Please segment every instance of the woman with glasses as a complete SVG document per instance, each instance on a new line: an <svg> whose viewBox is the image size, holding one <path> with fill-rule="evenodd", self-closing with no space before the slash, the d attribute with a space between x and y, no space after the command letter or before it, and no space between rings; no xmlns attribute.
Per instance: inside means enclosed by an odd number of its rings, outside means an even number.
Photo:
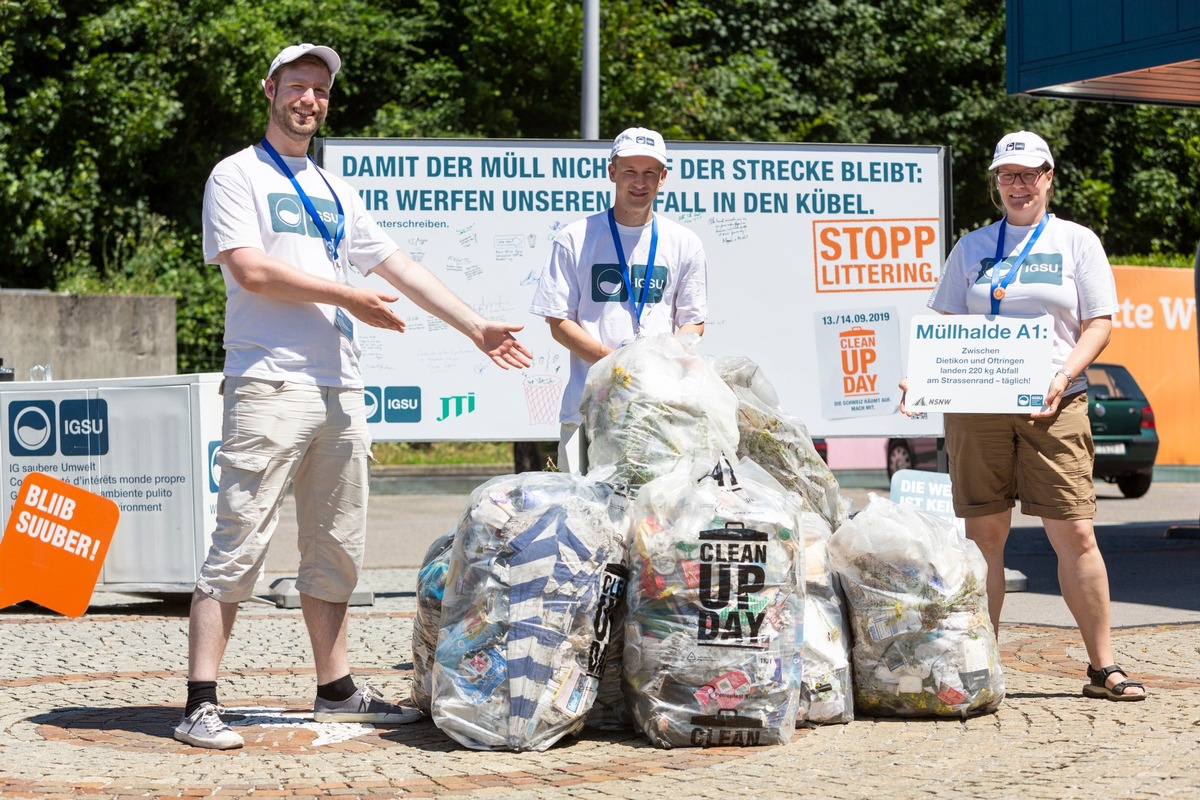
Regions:
<svg viewBox="0 0 1200 800"><path fill-rule="evenodd" d="M1052 215L1047 208L1053 191L1055 161L1045 140L1030 131L1016 131L998 141L989 169L989 194L1004 216L996 223L962 236L953 249L928 306L945 314L1051 315L1054 319L1052 361L1046 365L1045 406L1030 414L945 414L945 432L955 514L965 519L967 536L978 544L989 566L987 588L990 618L998 631L1005 591L1004 550L1017 497L1025 514L1040 517L1058 558L1061 593L1081 632L1088 656L1086 696L1128 701L1145 699L1144 688L1115 663L1111 641L1109 588L1106 567L1095 538L1093 523L1096 506L1092 474L1093 457L1084 372L1108 343L1117 302L1113 273L1098 237L1087 228Z"/></svg>

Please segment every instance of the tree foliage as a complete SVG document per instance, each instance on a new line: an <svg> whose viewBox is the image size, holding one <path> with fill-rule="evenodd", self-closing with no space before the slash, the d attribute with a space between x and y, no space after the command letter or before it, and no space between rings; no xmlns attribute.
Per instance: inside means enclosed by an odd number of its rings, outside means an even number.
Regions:
<svg viewBox="0 0 1200 800"><path fill-rule="evenodd" d="M335 136L576 138L579 134L582 12L580 4L530 0L346 0L337 4L282 0L267 4L239 0L0 0L0 286L98 291L156 291L177 295L180 323L180 370L219 369L222 294L218 270L203 264L198 241L200 200L206 175L216 161L261 136L267 113L259 83L272 56L289 42L316 41L334 43L345 60L324 134ZM1100 232L1110 253L1192 253L1200 231L1194 190L1200 181L1200 113L1188 110L1009 97L1004 91L1004 4L988 0L610 0L601 3L601 134L606 137L631 124L653 126L672 139L948 145L954 155L953 206L956 233L994 219L984 175L993 143L1009 129L1035 129L1051 142L1058 160L1054 210Z"/></svg>

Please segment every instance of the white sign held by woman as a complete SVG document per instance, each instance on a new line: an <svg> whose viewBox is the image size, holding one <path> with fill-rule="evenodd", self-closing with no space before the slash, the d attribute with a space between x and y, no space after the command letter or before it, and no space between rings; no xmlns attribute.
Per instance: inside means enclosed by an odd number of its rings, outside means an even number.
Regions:
<svg viewBox="0 0 1200 800"><path fill-rule="evenodd" d="M1043 409L1045 394L1054 371L1052 359L1052 317L1048 314L1035 317L933 314L913 316L909 336L907 408L915 412L996 413L1029 413Z"/></svg>

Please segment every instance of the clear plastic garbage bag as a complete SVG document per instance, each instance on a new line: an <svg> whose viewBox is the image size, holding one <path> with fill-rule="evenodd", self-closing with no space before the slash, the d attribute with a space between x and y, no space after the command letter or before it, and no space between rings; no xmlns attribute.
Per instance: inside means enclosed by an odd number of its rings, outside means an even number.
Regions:
<svg viewBox="0 0 1200 800"><path fill-rule="evenodd" d="M413 674L412 699L414 704L428 715L431 709L432 674L441 620L443 596L446 583L455 531L453 529L439 537L430 545L422 561L417 580L417 608L413 625Z"/></svg>
<svg viewBox="0 0 1200 800"><path fill-rule="evenodd" d="M789 742L794 732L801 680L800 648L803 636L804 574L799 501L794 493L779 491L776 482L749 461L741 461L733 471L726 464L697 482L686 467L641 486L634 506L624 661L625 681L638 730L658 747L763 745Z"/></svg>
<svg viewBox="0 0 1200 800"><path fill-rule="evenodd" d="M986 592L987 566L976 544L960 536L951 522L872 494L867 508L842 525L831 537L830 550L850 607L856 713L868 716L924 716L963 717L993 711L999 706L1005 692L998 644L988 614Z"/></svg>
<svg viewBox="0 0 1200 800"><path fill-rule="evenodd" d="M454 539L442 605L441 624L433 669L432 718L441 730L471 749L542 750L581 728L597 694L609 642L610 616L624 587L621 564L629 523L627 499L613 485L570 473L529 473L492 479L473 492Z"/></svg>
<svg viewBox="0 0 1200 800"><path fill-rule="evenodd" d="M837 478L817 452L806 427L799 419L785 413L780 406L776 390L756 363L744 356L729 356L713 359L714 369L734 393L738 402L737 422L739 437L737 457L751 459L769 473L787 489L797 492L804 499L806 510L818 512L834 530L846 519L849 501L841 497Z"/></svg>
<svg viewBox="0 0 1200 800"><path fill-rule="evenodd" d="M581 405L584 428L588 439L588 462L592 469L608 465L615 469L613 481L638 486L688 463L713 464L724 454L735 453L738 441L737 400L709 363L695 352L691 343L699 338L664 335L637 340L618 349L594 364L587 374Z"/></svg>
<svg viewBox="0 0 1200 800"><path fill-rule="evenodd" d="M831 534L828 522L818 514L806 511L802 516L805 544L805 565L806 569L803 659L803 678L797 724L837 724L851 722L854 717L852 671L850 659L851 639L845 601L829 555L828 545Z"/></svg>

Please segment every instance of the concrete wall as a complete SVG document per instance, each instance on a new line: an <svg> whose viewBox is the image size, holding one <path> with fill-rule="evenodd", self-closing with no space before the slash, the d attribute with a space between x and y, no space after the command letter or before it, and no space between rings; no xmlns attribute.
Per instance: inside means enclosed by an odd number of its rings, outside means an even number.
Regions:
<svg viewBox="0 0 1200 800"><path fill-rule="evenodd" d="M15 381L29 380L30 367L50 363L55 380L176 375L176 300L171 296L72 295L30 290L0 290L0 355L4 367L13 367Z"/></svg>

